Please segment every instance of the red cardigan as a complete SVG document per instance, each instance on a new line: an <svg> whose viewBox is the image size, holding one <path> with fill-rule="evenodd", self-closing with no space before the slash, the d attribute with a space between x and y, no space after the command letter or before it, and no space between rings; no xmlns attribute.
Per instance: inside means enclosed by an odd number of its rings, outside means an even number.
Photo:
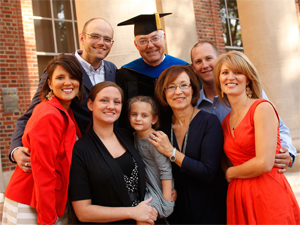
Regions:
<svg viewBox="0 0 300 225"><path fill-rule="evenodd" d="M38 215L37 223L42 224L55 224L58 217L62 217L64 213L68 195L69 175L73 147L76 140L76 132L79 139L81 135L71 110L66 111L55 97L49 101L45 100L35 107L32 115L28 121L22 139L23 146L31 150L31 159L32 173L26 173L17 166L6 189L5 196L10 199L36 208Z"/></svg>

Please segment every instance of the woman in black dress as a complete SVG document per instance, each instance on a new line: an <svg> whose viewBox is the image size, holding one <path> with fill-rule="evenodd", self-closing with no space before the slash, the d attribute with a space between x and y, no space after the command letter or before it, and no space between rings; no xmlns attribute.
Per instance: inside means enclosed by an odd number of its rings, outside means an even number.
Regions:
<svg viewBox="0 0 300 225"><path fill-rule="evenodd" d="M164 71L159 77L156 85L155 94L157 100L164 109L166 114L163 117L165 122L162 126L162 131L157 131L150 135L153 140L149 140L160 152L170 158L172 162L172 169L175 182L175 188L177 192L177 197L173 214L168 219L171 224L219 224L226 223L226 195L227 185L222 171L220 167L221 158L223 151L223 138L221 124L216 116L201 110L194 108L199 97L199 87L196 75L192 71L189 67L183 66L172 66Z"/></svg>
<svg viewBox="0 0 300 225"><path fill-rule="evenodd" d="M93 87L89 94L87 105L92 114L93 120L92 128L81 139L77 141L74 147L71 167L70 178L69 196L76 215L79 221L85 224L90 223L103 223L134 224L144 223L153 224L157 216L156 210L146 204L152 200L150 199L143 201L145 192L145 172L143 162L133 144L133 137L131 133L122 129L114 129L114 122L119 118L122 106L123 97L123 93L119 86L112 82L106 81L98 84Z"/></svg>

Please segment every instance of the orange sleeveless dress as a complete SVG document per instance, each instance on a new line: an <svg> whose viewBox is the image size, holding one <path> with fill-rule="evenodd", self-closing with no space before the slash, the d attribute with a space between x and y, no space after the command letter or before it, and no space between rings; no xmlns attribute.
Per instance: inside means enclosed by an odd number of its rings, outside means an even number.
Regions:
<svg viewBox="0 0 300 225"><path fill-rule="evenodd" d="M284 174L278 173L278 169L274 167L271 171L254 178L244 179L235 179L229 184L227 196L227 224L300 224L300 211L299 206L292 190ZM232 136L229 125L229 113L222 123L224 138L224 150L227 156L235 166L241 165L255 156L254 113L257 105L268 100L260 99L254 102L241 122L234 131L235 138ZM279 129L278 127L277 143L276 154L278 154L281 147ZM278 118L278 115L275 108L274 109Z"/></svg>

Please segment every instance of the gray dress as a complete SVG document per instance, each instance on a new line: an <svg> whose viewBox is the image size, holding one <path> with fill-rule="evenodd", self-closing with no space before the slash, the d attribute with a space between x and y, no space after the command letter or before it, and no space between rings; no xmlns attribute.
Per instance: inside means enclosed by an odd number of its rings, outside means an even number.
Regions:
<svg viewBox="0 0 300 225"><path fill-rule="evenodd" d="M148 205L154 207L158 212L158 217L160 218L167 217L173 212L174 202L165 200L163 196L162 189L162 184L161 180L172 180L172 167L169 158L159 153L157 149L148 141L148 138L142 139L137 136L136 132L134 132L134 142L135 146L143 160L145 164L146 178L146 190L145 199L152 197L152 201Z"/></svg>

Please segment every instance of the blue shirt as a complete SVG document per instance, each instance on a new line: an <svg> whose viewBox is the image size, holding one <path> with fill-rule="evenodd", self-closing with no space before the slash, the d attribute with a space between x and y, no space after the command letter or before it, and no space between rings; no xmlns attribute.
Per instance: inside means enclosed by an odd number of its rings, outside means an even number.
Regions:
<svg viewBox="0 0 300 225"><path fill-rule="evenodd" d="M222 104L217 95L214 97L213 102L210 99L206 98L203 87L200 91L200 98L199 98L196 106L194 107L216 115L221 123L227 115L231 110L232 109ZM295 148L292 144L292 139L289 132L289 128L285 125L281 118L282 117L279 117L280 121L280 132L281 146L286 147L289 151L290 155L293 157L293 161L291 167L293 166L297 152ZM262 98L269 100L264 91L263 89L262 94Z"/></svg>

